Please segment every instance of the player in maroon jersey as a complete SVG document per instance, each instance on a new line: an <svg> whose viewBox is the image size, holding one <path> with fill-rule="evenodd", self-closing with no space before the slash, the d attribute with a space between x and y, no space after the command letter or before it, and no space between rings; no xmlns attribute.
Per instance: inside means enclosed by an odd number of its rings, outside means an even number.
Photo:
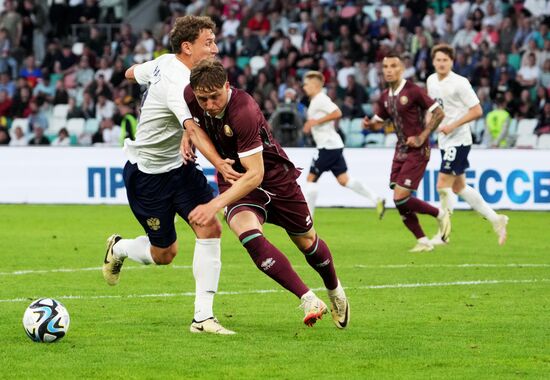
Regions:
<svg viewBox="0 0 550 380"><path fill-rule="evenodd" d="M398 54L390 52L383 60L383 75L388 87L382 94L378 102L378 108L372 120L365 116L364 128L382 129L383 122L389 120L393 122L398 139L395 150L390 179L390 186L394 192L394 201L406 227L414 234L418 242L411 252L431 251L434 247L424 233L416 214L418 213L431 215L438 220L443 240L448 239L451 229L449 214L447 210L436 208L413 196L411 192L416 191L423 176L430 156L429 137L443 119L444 113L438 102L430 98L424 90L402 77L404 66ZM424 117L430 112L427 123Z"/></svg>
<svg viewBox="0 0 550 380"><path fill-rule="evenodd" d="M270 132L270 127L252 97L245 92L229 86L226 72L220 62L213 60L206 60L193 68L189 85L185 90L184 96L192 115L200 128L188 128L187 132L193 143L203 154L205 147L203 141L209 137L221 157L235 160L233 168L244 175L230 184L218 173L220 195L210 202L194 209L189 216L190 222L199 225L207 225L213 221L217 212L224 208L227 222L260 270L301 299L305 314L304 323L311 326L327 312L327 307L300 278L285 255L269 242L263 235L262 226L266 221L284 228L293 242L304 254L308 264L318 272L327 288L334 322L338 328L345 328L349 321L349 305L344 291L337 277L331 253L326 244L316 234L306 201L296 180L299 172Z"/></svg>

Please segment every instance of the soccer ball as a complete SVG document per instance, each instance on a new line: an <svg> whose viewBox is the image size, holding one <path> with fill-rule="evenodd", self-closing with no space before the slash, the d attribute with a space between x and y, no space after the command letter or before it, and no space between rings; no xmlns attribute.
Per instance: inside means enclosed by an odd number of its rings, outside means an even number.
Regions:
<svg viewBox="0 0 550 380"><path fill-rule="evenodd" d="M65 307L59 302L50 298L42 298L32 302L26 310L23 317L23 325L26 333L30 339L36 342L53 342L59 340L67 334L70 322L69 314Z"/></svg>

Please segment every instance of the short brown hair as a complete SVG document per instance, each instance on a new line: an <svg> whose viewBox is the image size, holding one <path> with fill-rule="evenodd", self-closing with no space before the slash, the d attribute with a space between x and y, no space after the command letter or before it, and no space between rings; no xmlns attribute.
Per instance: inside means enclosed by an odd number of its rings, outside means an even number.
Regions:
<svg viewBox="0 0 550 380"><path fill-rule="evenodd" d="M432 60L433 60L437 52L440 52L446 55L452 60L454 60L455 54L454 48L447 44L442 43L444 44L438 44L433 47L431 51L431 56Z"/></svg>
<svg viewBox="0 0 550 380"><path fill-rule="evenodd" d="M191 71L190 78L190 85L193 90L214 91L224 86L227 81L227 73L221 62L215 59L205 59L196 64Z"/></svg>
<svg viewBox="0 0 550 380"><path fill-rule="evenodd" d="M387 53L384 57L385 58L396 58L400 61L402 61L402 58L400 54L395 50L391 50L391 51Z"/></svg>
<svg viewBox="0 0 550 380"><path fill-rule="evenodd" d="M170 33L170 42L174 53L179 54L181 51L181 44L184 42L189 42L193 43L198 38L201 31L205 29L209 29L215 32L215 24L209 17L203 16L197 16L188 15L177 18Z"/></svg>
<svg viewBox="0 0 550 380"><path fill-rule="evenodd" d="M324 84L324 77L322 73L318 71L309 71L304 75L304 79L315 79L319 81L323 84Z"/></svg>

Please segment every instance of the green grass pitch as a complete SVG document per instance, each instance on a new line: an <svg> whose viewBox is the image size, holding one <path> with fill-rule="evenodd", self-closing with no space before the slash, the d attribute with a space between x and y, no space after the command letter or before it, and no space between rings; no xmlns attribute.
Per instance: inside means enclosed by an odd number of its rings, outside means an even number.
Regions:
<svg viewBox="0 0 550 380"><path fill-rule="evenodd" d="M389 210L384 220L379 222L371 209L317 209L316 226L320 235L331 247L340 277L351 302L351 323L345 331L336 329L328 315L311 329L303 325L299 300L258 271L238 241L224 225L221 283L215 303L216 315L225 326L238 332L236 336L195 335L187 332L193 313L194 284L191 268L194 240L186 223L176 223L181 248L173 264L165 267L142 267L127 260L118 287L106 286L100 272L106 237L115 232L131 238L143 233L126 206L56 206L0 205L0 330L2 338L0 349L1 379L31 378L66 379L78 378L161 379L408 379L500 379L549 378L550 369L550 212L505 212L510 218L508 243L499 248L490 224L473 212L456 211L453 217L453 231L450 245L425 254L407 253L415 242L394 210ZM69 334L57 344L37 344L26 337L21 322L23 312L32 299L49 296L63 302L72 316ZM266 225L264 234L286 253L303 279L327 302L320 279L280 229ZM436 223L429 218L421 218L428 235L435 233Z"/></svg>

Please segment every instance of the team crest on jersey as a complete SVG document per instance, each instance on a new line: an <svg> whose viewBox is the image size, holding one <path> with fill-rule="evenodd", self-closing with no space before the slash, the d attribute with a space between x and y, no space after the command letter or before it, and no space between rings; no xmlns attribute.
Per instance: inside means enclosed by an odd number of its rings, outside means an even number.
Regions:
<svg viewBox="0 0 550 380"><path fill-rule="evenodd" d="M400 98L400 102L402 105L406 105L407 104L409 100L407 96L401 96Z"/></svg>
<svg viewBox="0 0 550 380"><path fill-rule="evenodd" d="M232 137L233 136L233 132L229 125L225 124L227 125L224 125L223 130L224 130L224 134L228 137Z"/></svg>
<svg viewBox="0 0 550 380"><path fill-rule="evenodd" d="M160 221L158 218L152 217L147 219L147 224L151 230L156 231L160 229Z"/></svg>

